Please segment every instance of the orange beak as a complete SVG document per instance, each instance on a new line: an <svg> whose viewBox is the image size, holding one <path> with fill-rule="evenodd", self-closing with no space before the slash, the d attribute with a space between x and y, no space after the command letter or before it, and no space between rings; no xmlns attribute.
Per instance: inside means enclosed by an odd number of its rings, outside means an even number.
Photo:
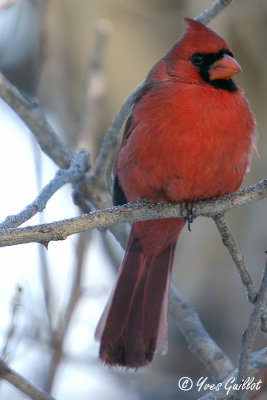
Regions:
<svg viewBox="0 0 267 400"><path fill-rule="evenodd" d="M232 57L227 54L226 53L223 57L215 62L214 63L209 70L210 80L225 79L229 79L236 74L243 71L242 70L242 69L238 62Z"/></svg>

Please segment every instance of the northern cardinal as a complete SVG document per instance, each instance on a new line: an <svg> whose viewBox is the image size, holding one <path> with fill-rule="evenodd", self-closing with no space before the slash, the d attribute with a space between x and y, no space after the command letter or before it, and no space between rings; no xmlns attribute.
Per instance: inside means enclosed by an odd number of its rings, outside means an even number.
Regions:
<svg viewBox="0 0 267 400"><path fill-rule="evenodd" d="M215 32L193 19L185 18L185 34L150 71L142 87L135 97L132 111L126 124L123 139L114 166L114 203L118 205L133 201L139 198L145 198L153 202L186 202L191 203L196 200L221 196L236 191L240 186L250 163L250 158L255 146L255 121L254 116L242 91L231 78L242 70L225 41ZM100 360L109 365L117 365L129 368L138 368L152 361L155 351L166 352L168 336L168 298L174 253L178 237L185 224L185 218L174 218L137 222L133 222L123 260L119 269L117 281L110 298L96 329L96 337L100 342Z"/></svg>

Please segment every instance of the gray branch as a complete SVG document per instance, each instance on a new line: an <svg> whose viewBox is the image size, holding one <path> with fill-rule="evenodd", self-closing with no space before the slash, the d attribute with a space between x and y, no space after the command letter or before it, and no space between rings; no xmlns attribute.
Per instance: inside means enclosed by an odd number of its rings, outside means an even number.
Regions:
<svg viewBox="0 0 267 400"><path fill-rule="evenodd" d="M19 90L6 79L4 75L0 72L0 96L16 113L35 136L42 150L58 165L63 168L67 168L69 167L72 154L61 141L48 121L39 106L37 99L25 97Z"/></svg>
<svg viewBox="0 0 267 400"><path fill-rule="evenodd" d="M36 387L8 366L4 361L0 359L0 378L7 381L17 388L23 393L27 396L34 400L55 400L54 398L40 389Z"/></svg>
<svg viewBox="0 0 267 400"><path fill-rule="evenodd" d="M255 303L257 297L257 293L249 273L246 267L244 259L241 253L236 244L230 229L223 215L217 215L214 220L219 231L220 232L223 243L228 249L236 267L240 275L242 281L247 290L248 299L249 299L251 303Z"/></svg>
<svg viewBox="0 0 267 400"><path fill-rule="evenodd" d="M93 212L81 216L52 223L15 229L10 229L0 232L0 247L15 245L24 243L37 242L41 243L58 240L64 240L70 235L90 229L108 227L115 224L123 222L130 222L155 219L180 217L185 216L185 208L183 204L165 203L152 203L140 198L140 200L121 206ZM208 200L204 200L194 203L194 207L197 215L202 216L213 217L235 208L267 197L267 180L263 180L257 184L239 191L232 194L215 199Z"/></svg>
<svg viewBox="0 0 267 400"><path fill-rule="evenodd" d="M119 134L122 127L126 119L130 112L133 102L134 97L139 90L142 86L143 82L138 85L139 86L133 90L127 98L115 117L114 118L106 134L100 149L98 156L96 160L95 175L96 179L103 181L107 179L110 174L111 168L113 163L119 140Z"/></svg>
<svg viewBox="0 0 267 400"><path fill-rule="evenodd" d="M204 24L207 24L213 19L229 5L232 1L233 0L216 0L212 5L199 16L196 18L195 19L195 20Z"/></svg>
<svg viewBox="0 0 267 400"><path fill-rule="evenodd" d="M216 381L220 381L233 372L234 367L230 360L216 344L209 335L202 324L194 308L185 302L180 295L175 287L171 284L170 295L170 300L169 309L188 343L190 350L194 352L194 353L206 367L208 371Z"/></svg>
<svg viewBox="0 0 267 400"><path fill-rule="evenodd" d="M46 205L49 200L61 187L67 183L72 183L77 182L82 179L89 168L89 155L86 149L80 149L71 159L71 163L69 169L65 170L61 169L56 172L55 176L42 190L36 199L19 213L15 215L11 215L6 218L0 225L0 231L5 230L10 228L14 228L19 226L34 216L38 212L43 211Z"/></svg>
<svg viewBox="0 0 267 400"><path fill-rule="evenodd" d="M220 384L217 390L213 390L208 393L197 400L233 400L236 393L249 389L249 382L247 382L242 389L242 385L238 390L234 390L233 384L237 384L237 368L233 373L228 375ZM252 353L249 362L248 377L253 379L254 378L253 382L258 383L258 393L262 388L264 383L260 379L260 375L267 366L267 346L265 348L259 351ZM254 381L258 378L257 382Z"/></svg>
<svg viewBox="0 0 267 400"><path fill-rule="evenodd" d="M266 266L262 279L256 302L251 314L251 316L247 327L243 333L241 340L241 346L240 351L238 373L237 378L237 382L241 383L243 379L248 378L249 359L251 352L256 333L260 324L260 320L265 310L267 299L267 261ZM243 398L244 392L238 391L240 392L236 392L235 400L240 400Z"/></svg>

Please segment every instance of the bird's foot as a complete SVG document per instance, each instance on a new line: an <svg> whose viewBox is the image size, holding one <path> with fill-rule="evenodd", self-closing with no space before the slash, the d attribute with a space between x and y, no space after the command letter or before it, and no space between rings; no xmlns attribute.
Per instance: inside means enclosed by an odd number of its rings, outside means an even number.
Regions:
<svg viewBox="0 0 267 400"><path fill-rule="evenodd" d="M196 217L196 211L193 203L192 202L190 203L183 203L182 206L182 210L181 208L183 215L185 210L185 221L187 224L188 230L191 231L191 225Z"/></svg>

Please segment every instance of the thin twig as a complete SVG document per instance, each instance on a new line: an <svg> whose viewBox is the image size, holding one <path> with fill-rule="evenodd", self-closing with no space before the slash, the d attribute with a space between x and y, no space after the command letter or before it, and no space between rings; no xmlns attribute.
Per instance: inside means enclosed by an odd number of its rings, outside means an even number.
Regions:
<svg viewBox="0 0 267 400"><path fill-rule="evenodd" d="M145 200L139 200L122 206L97 211L78 217L47 224L32 226L24 228L10 229L4 231L0 231L0 247L33 242L46 243L52 240L64 240L70 235L90 229L108 227L117 223L156 219L163 218L172 218L185 216L185 211L181 204L165 203L152 203ZM253 186L243 189L238 192L216 199L198 201L194 204L197 215L212 217L223 210L224 212L233 208L253 202L267 197L267 179Z"/></svg>
<svg viewBox="0 0 267 400"><path fill-rule="evenodd" d="M110 30L110 21L103 19L98 19L95 24L94 33L94 37L87 74L86 85L86 94L84 102L84 110L82 114L81 131L79 137L79 146L89 148L93 165L96 157L96 147L99 136L99 128L103 115L103 105L106 93L106 78L103 69L103 60L105 52L107 40Z"/></svg>
<svg viewBox="0 0 267 400"><path fill-rule="evenodd" d="M94 38L88 66L86 94L84 102L84 109L82 114L81 131L79 135L79 146L85 147L90 149L91 163L95 156L95 145L94 141L98 137L97 132L103 111L102 105L105 92L105 78L103 70L103 60L106 47L106 43L110 29L110 23L106 20L100 19L96 21L94 29ZM69 293L68 298L64 306L61 310L60 317L51 335L52 351L52 355L48 370L48 376L46 384L46 391L51 392L60 365L64 354L63 350L65 338L68 332L73 314L83 294L82 281L83 273L85 266L85 256L91 236L91 232L87 231L80 234L77 239L76 250L76 260L71 278L71 289ZM85 199L78 190L78 187L82 188L85 184L83 179L78 186L75 187L75 200L83 211L88 212L88 206ZM90 183L94 192L98 192L98 186L103 186L103 184L95 179L91 179Z"/></svg>
<svg viewBox="0 0 267 400"><path fill-rule="evenodd" d="M0 359L0 378L7 381L17 388L23 393L27 396L34 400L55 400L53 397L43 391L32 384L12 369L8 367L8 366L4 361Z"/></svg>
<svg viewBox="0 0 267 400"><path fill-rule="evenodd" d="M85 257L89 242L89 238L90 232L84 232L79 235L78 242L76 248L77 257L76 258L76 264L74 265L74 269L72 281L72 286L68 300L64 311L61 316L56 328L53 333L52 337L53 349L53 354L51 359L46 387L46 391L50 392L52 389L57 370L64 354L63 350L64 342L66 336L70 325L71 319L78 304L81 299L83 293L82 282L84 270L86 266L85 262Z"/></svg>
<svg viewBox="0 0 267 400"><path fill-rule="evenodd" d="M209 335L202 324L195 310L188 304L182 298L175 287L171 284L170 293L170 300L169 309L188 343L190 348L205 366L211 375L216 381L220 381L233 372L234 366L230 360L216 344Z"/></svg>
<svg viewBox="0 0 267 400"><path fill-rule="evenodd" d="M23 287L18 286L17 285L15 294L11 302L11 308L12 306L11 318L9 326L7 331L6 336L1 354L1 357L3 360L7 360L8 354L8 349L13 338L16 330L16 321L18 313L19 308L21 304L22 288Z"/></svg>
<svg viewBox="0 0 267 400"><path fill-rule="evenodd" d="M143 82L138 85L138 87L132 91L125 101L123 105L117 114L114 118L107 132L100 149L98 156L96 160L95 173L95 178L105 182L110 173L118 143L119 139L119 133L128 115L129 115L134 97L143 84Z"/></svg>
<svg viewBox="0 0 267 400"><path fill-rule="evenodd" d="M263 314L261 318L261 330L266 333L267 333L267 309Z"/></svg>
<svg viewBox="0 0 267 400"><path fill-rule="evenodd" d="M48 201L61 187L67 183L71 183L76 182L82 179L87 171L89 166L89 157L88 152L84 149L80 149L71 159L71 163L69 169L61 169L56 172L55 176L42 190L36 199L19 213L15 215L8 216L0 225L0 230L3 230L19 226L31 218L37 213L43 211Z"/></svg>
<svg viewBox="0 0 267 400"><path fill-rule="evenodd" d="M241 340L241 346L240 351L238 372L237 379L237 383L241 383L243 379L248 378L248 368L249 358L252 351L252 348L255 337L256 332L259 327L259 323L262 315L265 309L266 304L267 300L267 261L266 266L262 279L257 299L251 314L249 322L246 329L243 333ZM240 391L236 393L235 400L241 400L245 393Z"/></svg>
<svg viewBox="0 0 267 400"><path fill-rule="evenodd" d="M216 0L211 6L200 15L199 16L195 18L195 20L204 24L207 24L213 19L222 11L233 1L231 0Z"/></svg>
<svg viewBox="0 0 267 400"><path fill-rule="evenodd" d="M15 86L8 81L2 73L0 73L0 96L17 114L35 136L42 150L46 154L58 165L63 168L68 168L70 164L72 154L62 142L55 132L51 125L50 125L38 104L37 99L24 96Z"/></svg>
<svg viewBox="0 0 267 400"><path fill-rule="evenodd" d="M257 293L249 273L247 269L242 255L236 244L230 229L223 215L217 215L214 220L219 231L221 235L222 240L224 244L228 249L231 255L237 269L240 275L242 281L246 288L247 292L247 296L251 303L255 303L257 297Z"/></svg>
<svg viewBox="0 0 267 400"><path fill-rule="evenodd" d="M232 400L235 394L238 389L233 385L237 384L237 369L227 377L217 386L218 390L212 390L208 393L197 400ZM256 383L255 388L258 392L262 389L263 385L263 381L259 378L262 371L267 365L267 346L265 348L259 351L252 353L249 362L248 376L253 379L253 383ZM253 386L250 386L250 390L252 391ZM242 387L239 389L242 390Z"/></svg>
<svg viewBox="0 0 267 400"><path fill-rule="evenodd" d="M45 253L47 249L42 245L43 246L39 246L39 255L40 275L43 292L45 307L47 316L48 328L48 332L51 334L53 330L53 317L52 312L54 308L55 301L54 296L53 287L51 283L51 278L50 274L48 261L47 254Z"/></svg>

